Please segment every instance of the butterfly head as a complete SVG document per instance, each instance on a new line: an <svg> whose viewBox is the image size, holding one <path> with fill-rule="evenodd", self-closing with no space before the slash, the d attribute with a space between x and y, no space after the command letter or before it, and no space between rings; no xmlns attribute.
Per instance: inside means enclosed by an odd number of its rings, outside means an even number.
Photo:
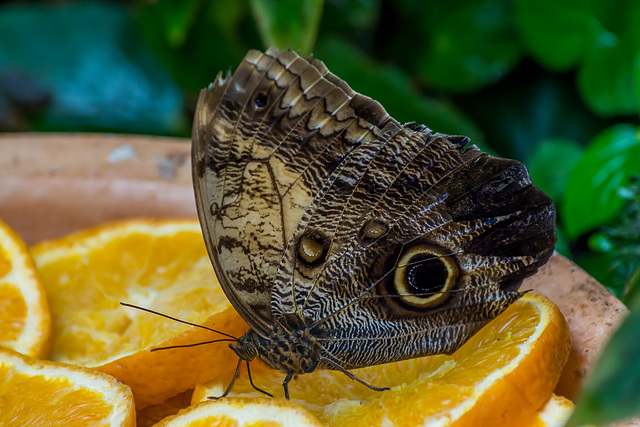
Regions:
<svg viewBox="0 0 640 427"><path fill-rule="evenodd" d="M258 341L259 337L253 330L249 330L247 333L239 338L237 344L230 344L229 347L237 354L240 359L247 361L251 361L255 359L258 355L258 348L259 344Z"/></svg>

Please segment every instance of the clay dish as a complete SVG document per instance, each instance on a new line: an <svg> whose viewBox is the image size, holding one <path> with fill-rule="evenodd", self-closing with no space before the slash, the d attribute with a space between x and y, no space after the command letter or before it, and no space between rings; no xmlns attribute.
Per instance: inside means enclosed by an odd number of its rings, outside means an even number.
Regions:
<svg viewBox="0 0 640 427"><path fill-rule="evenodd" d="M30 244L112 220L131 217L196 217L196 212L191 179L190 156L190 140L141 136L90 134L0 134L0 217L17 231ZM608 337L627 312L626 307L579 267L559 254L555 254L548 263L534 276L525 281L520 289L530 289L548 296L560 307L570 326L573 343L572 353L555 392L574 399L586 375L591 368ZM640 425L632 422L619 425Z"/></svg>

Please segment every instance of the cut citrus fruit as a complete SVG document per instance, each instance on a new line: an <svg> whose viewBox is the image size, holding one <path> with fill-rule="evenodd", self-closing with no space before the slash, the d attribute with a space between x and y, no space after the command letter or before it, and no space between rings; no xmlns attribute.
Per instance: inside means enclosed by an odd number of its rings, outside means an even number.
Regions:
<svg viewBox="0 0 640 427"><path fill-rule="evenodd" d="M235 356L224 342L213 344L151 352L150 348L193 344L224 338L218 334L131 308L120 306L120 302L131 303L194 323L212 327L237 337L249 328L234 311L220 288L207 255L199 223L195 220L128 220L105 225L34 246L32 252L49 299L53 322L52 360L91 367L110 374L131 387L138 407L160 403L169 397L194 387L196 383L217 378L226 379L232 376L235 368Z"/></svg>
<svg viewBox="0 0 640 427"><path fill-rule="evenodd" d="M45 294L32 260L27 248L24 243L4 222L0 221L0 345L17 351L25 355L42 358L47 355L51 324L49 310Z"/></svg>
<svg viewBox="0 0 640 427"><path fill-rule="evenodd" d="M159 404L150 405L136 411L137 427L150 427L161 421L167 417L176 414L181 410L189 407L193 390L188 390L172 397Z"/></svg>
<svg viewBox="0 0 640 427"><path fill-rule="evenodd" d="M129 426L135 426L135 417L132 393L128 387L106 374L81 367L33 359L8 349L0 348L0 422L2 426Z"/></svg>
<svg viewBox="0 0 640 427"><path fill-rule="evenodd" d="M228 398L218 401L211 401L203 402L183 410L176 415L168 417L153 427L202 427L209 426L232 427L296 427L301 426L318 427L322 426L318 419L302 406L290 401L264 398Z"/></svg>
<svg viewBox="0 0 640 427"><path fill-rule="evenodd" d="M569 354L570 342L568 327L558 308L544 296L527 294L488 324L452 355L437 355L359 369L351 371L361 379L376 386L389 386L390 390L382 392L374 391L348 378L340 372L326 370L300 375L289 384L291 398L308 409L327 425L382 425L413 426L421 425L490 426L531 425L537 412L550 397ZM276 396L283 396L282 383L285 375L278 371L264 369L252 374L254 384ZM191 402L203 400L210 396L219 396L226 384L216 381L196 388ZM259 395L249 383L245 370L230 394L250 397Z"/></svg>
<svg viewBox="0 0 640 427"><path fill-rule="evenodd" d="M574 410L575 406L572 401L561 396L553 394L536 415L533 423L528 427L564 427Z"/></svg>

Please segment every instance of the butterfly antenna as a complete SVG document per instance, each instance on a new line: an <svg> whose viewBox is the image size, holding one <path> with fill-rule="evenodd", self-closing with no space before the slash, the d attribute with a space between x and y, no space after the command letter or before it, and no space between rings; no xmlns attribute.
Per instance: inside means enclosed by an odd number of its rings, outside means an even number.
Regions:
<svg viewBox="0 0 640 427"><path fill-rule="evenodd" d="M238 340L232 339L220 339L216 340L208 341L190 344L162 347L154 348L149 350L150 352L180 348L187 348L214 343L221 342L235 342Z"/></svg>
<svg viewBox="0 0 640 427"><path fill-rule="evenodd" d="M238 338L233 336L211 328L201 325L193 323L170 316L150 309L123 302L120 302L120 304L126 307L137 309L143 311L163 317L181 323L200 328L213 332L217 333L232 339L237 342Z"/></svg>

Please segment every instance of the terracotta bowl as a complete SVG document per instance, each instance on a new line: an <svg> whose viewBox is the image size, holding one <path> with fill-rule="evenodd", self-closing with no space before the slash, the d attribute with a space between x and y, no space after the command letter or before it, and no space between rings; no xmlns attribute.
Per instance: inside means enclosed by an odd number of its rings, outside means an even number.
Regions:
<svg viewBox="0 0 640 427"><path fill-rule="evenodd" d="M17 231L30 244L111 220L132 217L196 217L196 212L191 180L190 157L190 142L184 139L115 135L85 134L0 134L0 217ZM540 272L523 283L522 289L532 289L549 297L560 307L570 325L573 342L572 352L556 392L574 399L586 374L590 369L607 338L627 311L624 305L581 269L557 253Z"/></svg>

